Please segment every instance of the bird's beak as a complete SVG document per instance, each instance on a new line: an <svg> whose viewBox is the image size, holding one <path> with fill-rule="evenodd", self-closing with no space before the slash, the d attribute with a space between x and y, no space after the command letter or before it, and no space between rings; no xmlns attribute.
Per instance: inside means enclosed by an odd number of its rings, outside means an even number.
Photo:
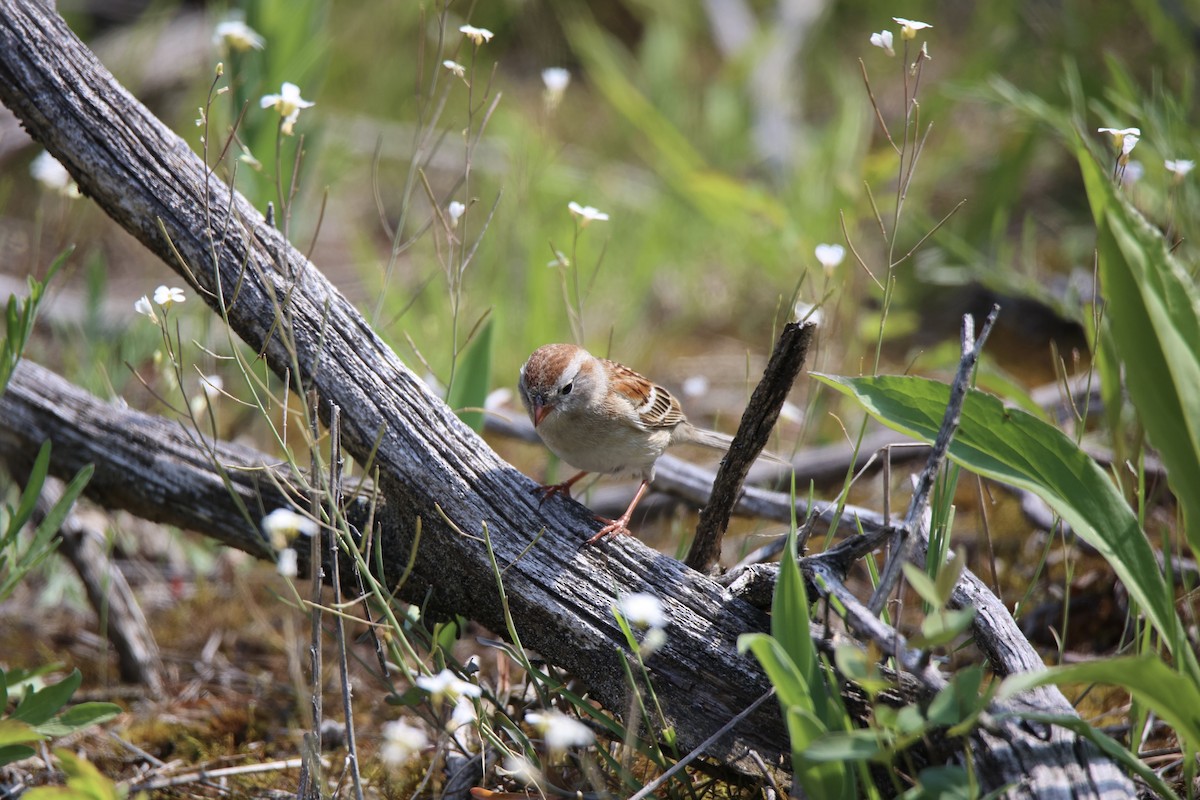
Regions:
<svg viewBox="0 0 1200 800"><path fill-rule="evenodd" d="M545 417L551 410L552 406L535 401L533 405L533 421L535 428L542 422Z"/></svg>

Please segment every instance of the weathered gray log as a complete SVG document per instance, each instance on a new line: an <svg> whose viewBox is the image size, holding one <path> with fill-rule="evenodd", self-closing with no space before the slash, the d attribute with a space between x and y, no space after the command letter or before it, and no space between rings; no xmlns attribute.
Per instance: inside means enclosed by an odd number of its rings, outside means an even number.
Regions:
<svg viewBox="0 0 1200 800"><path fill-rule="evenodd" d="M337 291L252 208L217 180L180 140L130 97L58 19L36 3L0 1L0 97L106 212L186 278L215 309L226 308L231 326L279 374L292 372L302 386L315 388L324 411L331 402L343 408L343 444L359 460L373 451L391 516L382 542L390 581L400 576L418 519L424 528L404 597L428 601L433 612L465 614L500 632L505 627L488 554L478 538L486 529L501 565L512 612L525 643L580 677L607 708L624 709L627 702L621 660L626 657L624 640L610 613L615 594L645 590L662 597L671 617L668 644L648 662L656 693L685 750L697 743L760 696L768 685L755 663L736 652L738 635L766 628L765 616L707 579L627 538L581 551L578 545L598 527L579 504L551 502L539 508L530 481L501 460L403 365ZM754 749L774 767L783 766L787 744L775 709L765 710L710 747L709 754L752 775L759 771L748 750ZM1110 764L1083 747L1069 764L1024 751L1073 796L1118 796L1130 786ZM145 466L164 445L162 438L137 440L124 434L142 453L131 452L130 466ZM234 518L223 523L231 541L249 542L258 536L249 520ZM1048 784L1022 785L1016 796L1034 796ZM985 791L1022 776L1008 773L998 783L984 781ZM145 516L164 520L170 511L145 509ZM120 474L108 484L117 492ZM55 471L69 472L56 458Z"/></svg>

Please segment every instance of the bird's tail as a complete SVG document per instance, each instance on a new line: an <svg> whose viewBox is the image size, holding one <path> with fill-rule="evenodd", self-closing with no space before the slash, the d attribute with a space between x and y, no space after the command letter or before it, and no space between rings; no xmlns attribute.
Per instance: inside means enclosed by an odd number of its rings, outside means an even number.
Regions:
<svg viewBox="0 0 1200 800"><path fill-rule="evenodd" d="M691 426L686 436L679 439L678 443L692 444L722 451L728 451L733 441L733 437L714 431L693 426ZM757 458L785 465L791 464L788 460L767 451L762 451Z"/></svg>

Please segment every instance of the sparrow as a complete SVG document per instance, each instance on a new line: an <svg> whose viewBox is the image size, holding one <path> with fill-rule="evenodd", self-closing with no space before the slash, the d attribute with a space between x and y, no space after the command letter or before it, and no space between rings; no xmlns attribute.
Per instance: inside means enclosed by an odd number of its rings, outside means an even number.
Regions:
<svg viewBox="0 0 1200 800"><path fill-rule="evenodd" d="M727 451L733 438L717 432L697 427L688 422L677 399L664 388L617 362L595 357L583 348L570 344L547 344L535 350L520 369L519 394L538 435L552 452L580 472L561 484L538 487L544 498L556 493L570 496L570 488L588 473L636 476L642 481L628 509L616 520L596 516L605 526L585 543L591 545L610 535L629 535L628 525L634 510L654 478L656 462L670 445L691 444Z"/></svg>

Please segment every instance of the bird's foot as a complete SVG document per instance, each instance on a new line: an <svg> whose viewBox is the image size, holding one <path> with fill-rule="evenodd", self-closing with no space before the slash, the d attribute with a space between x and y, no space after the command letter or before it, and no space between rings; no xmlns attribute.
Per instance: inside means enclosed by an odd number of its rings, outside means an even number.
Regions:
<svg viewBox="0 0 1200 800"><path fill-rule="evenodd" d="M584 543L584 547L593 545L609 536L628 535L633 535L628 527L631 515L627 514L615 520L599 516L594 517L598 521L606 523L606 525Z"/></svg>
<svg viewBox="0 0 1200 800"><path fill-rule="evenodd" d="M537 486L532 491L540 495L539 502L539 509L549 496L559 495L570 498L570 491L573 481L567 481L562 483L557 484Z"/></svg>

